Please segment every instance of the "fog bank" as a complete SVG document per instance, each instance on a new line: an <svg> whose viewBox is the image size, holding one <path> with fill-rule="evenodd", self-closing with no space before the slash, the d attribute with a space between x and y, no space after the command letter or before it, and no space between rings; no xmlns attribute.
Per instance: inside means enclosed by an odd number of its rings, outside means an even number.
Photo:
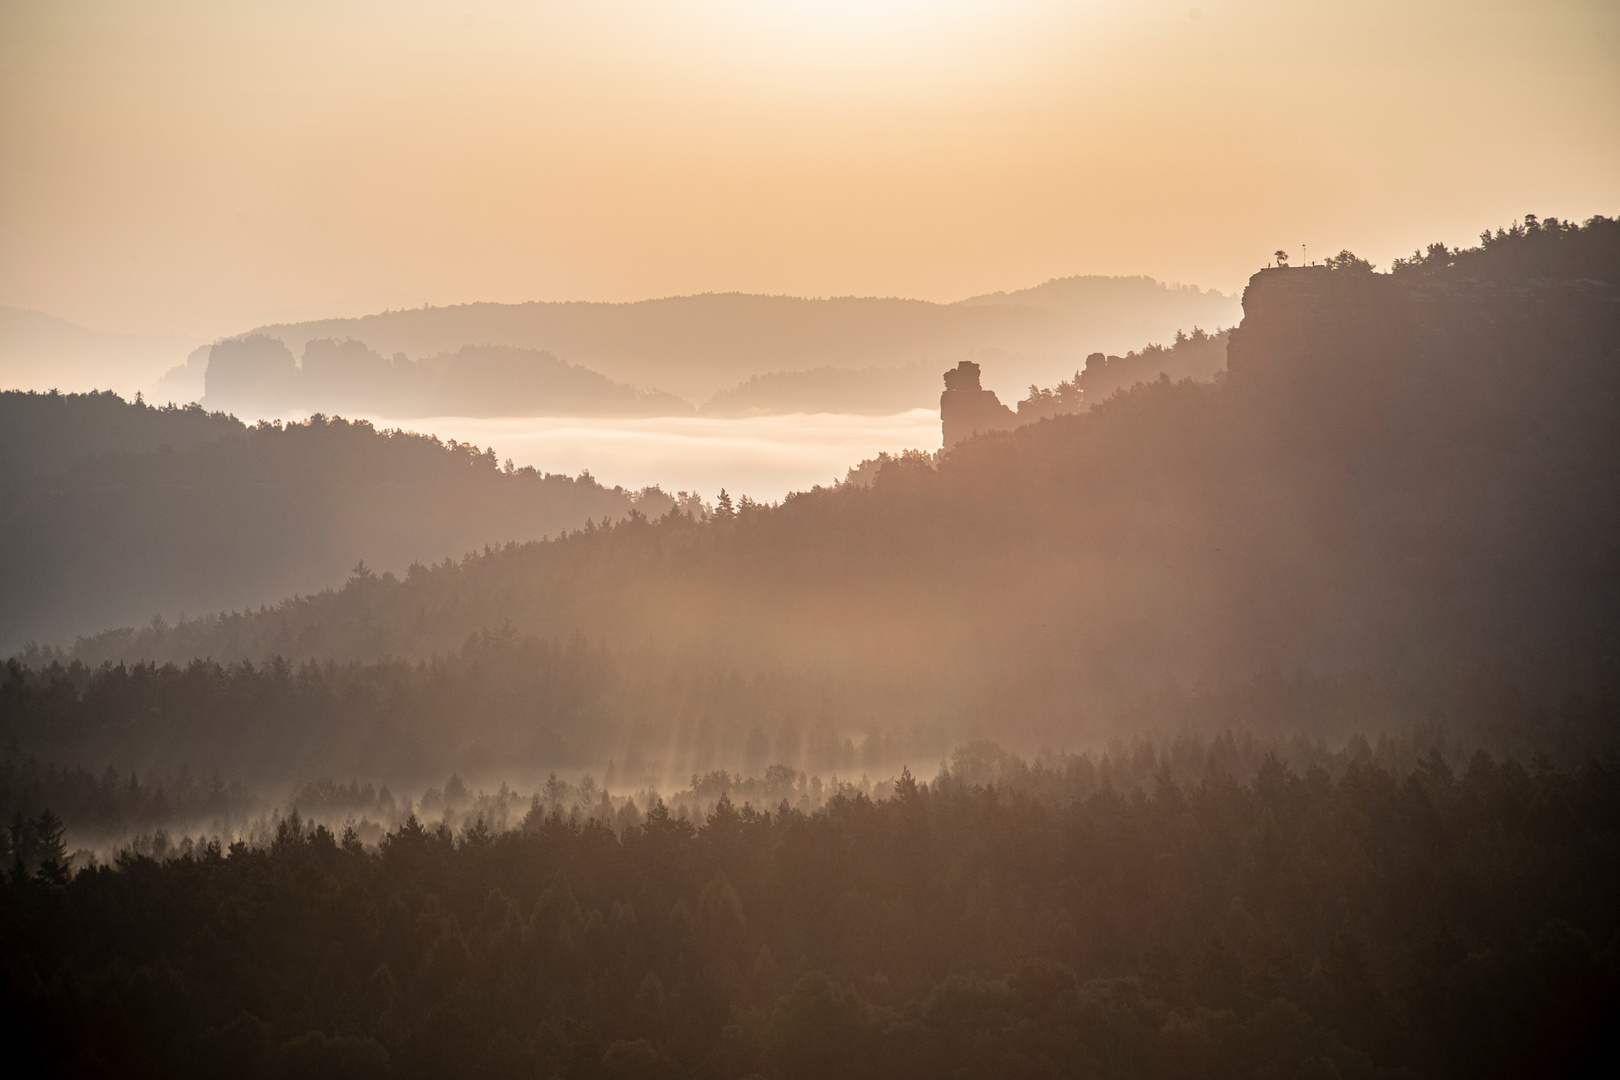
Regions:
<svg viewBox="0 0 1620 1080"><path fill-rule="evenodd" d="M432 417L407 419L369 418L377 427L396 427L493 448L499 458L548 472L574 474L587 469L602 483L637 488L660 483L666 491L693 490L712 500L719 489L765 501L844 477L850 466L881 453L911 449L936 450L941 442L938 410L916 409L892 415L800 414L739 418L672 417L601 419L520 417L506 418Z"/></svg>

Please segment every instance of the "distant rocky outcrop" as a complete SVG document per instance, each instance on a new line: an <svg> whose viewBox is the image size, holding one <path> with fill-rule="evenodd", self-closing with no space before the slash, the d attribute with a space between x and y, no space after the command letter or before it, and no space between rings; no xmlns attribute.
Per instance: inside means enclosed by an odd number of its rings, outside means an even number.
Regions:
<svg viewBox="0 0 1620 1080"><path fill-rule="evenodd" d="M945 390L941 395L940 406L944 443L946 449L974 435L1011 429L1019 426L1019 419L1012 409L1001 403L995 392L981 388L981 366L971 361L963 361L944 374Z"/></svg>
<svg viewBox="0 0 1620 1080"><path fill-rule="evenodd" d="M1179 332L1170 346L1151 344L1138 351L1131 351L1124 356L1108 355L1098 352L1088 355L1086 365L1076 379L1076 386L1083 394L1087 409L1105 400L1118 391L1140 383L1152 382L1165 375L1174 383L1188 378L1202 382L1214 380L1225 368L1230 329L1218 329L1212 334L1195 327L1191 335Z"/></svg>
<svg viewBox="0 0 1620 1080"><path fill-rule="evenodd" d="M1191 335L1178 331L1171 347L1153 344L1122 356L1090 353L1082 371L1048 389L1031 384L1028 396L1017 404L1016 413L1002 404L994 393L980 388L980 365L965 361L945 374L946 390L940 401L944 444L947 449L971 435L1014 428L1049 418L1086 411L1125 389L1166 378L1175 383L1187 379L1202 382L1217 381L1224 376L1229 329L1210 334L1195 326Z"/></svg>
<svg viewBox="0 0 1620 1080"><path fill-rule="evenodd" d="M1120 351L1142 341L1163 340L1179 326L1226 324L1241 313L1236 297L1139 278L1079 277L1050 282L1032 289L979 296L952 305L894 298L856 297L806 298L733 294L703 294L625 303L574 302L484 303L390 311L359 318L265 325L257 331L285 342L298 355L308 341L354 339L383 357L402 353L416 360L454 353L467 343L492 343L546 352L625 384L662 389L697 402L758 376L830 368L849 370L947 364L991 351L1006 355L996 371L1011 380L1048 379L1090 348ZM791 398L785 406L768 393L771 412L821 408ZM888 408L857 391L858 412L879 412ZM867 388L889 398L885 379L877 378ZM736 401L747 412L759 403ZM811 393L820 394L820 380L812 380Z"/></svg>
<svg viewBox="0 0 1620 1080"><path fill-rule="evenodd" d="M272 415L301 411L401 417L440 415L491 416L647 416L692 415L694 406L674 395L618 383L601 374L537 350L495 345L465 345L458 351L413 361L401 353L388 360L358 340L317 339L306 343L301 366L283 341L260 332L214 344L207 362L204 401L209 407Z"/></svg>
<svg viewBox="0 0 1620 1080"><path fill-rule="evenodd" d="M274 414L299 405L299 369L294 356L282 340L262 334L251 334L217 343L211 349L204 377L204 403L208 408L250 412L256 409Z"/></svg>

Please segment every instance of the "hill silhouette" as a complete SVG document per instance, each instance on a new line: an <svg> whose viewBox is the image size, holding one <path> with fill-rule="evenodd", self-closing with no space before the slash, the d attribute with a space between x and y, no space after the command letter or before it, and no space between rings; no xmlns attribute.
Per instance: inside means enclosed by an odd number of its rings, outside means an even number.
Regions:
<svg viewBox="0 0 1620 1080"><path fill-rule="evenodd" d="M1004 353L1007 380L1048 382L1070 372L1090 350L1121 351L1147 340L1166 340L1179 328L1229 323L1237 312L1234 298L1190 287L1172 288L1146 278L1078 277L1020 292L945 304L903 299L846 297L819 299L738 294L707 294L625 303L570 302L484 303L386 312L360 318L262 326L251 333L277 339L297 354L312 340L359 341L382 357L400 353L415 360L458 352L464 345L485 343L543 351L637 388L659 388L695 402L756 376L830 367L851 370L960 359L988 351Z"/></svg>
<svg viewBox="0 0 1620 1080"><path fill-rule="evenodd" d="M503 346L467 345L455 352L414 361L401 354L387 360L358 341L322 339L306 343L300 364L281 340L259 332L213 345L205 374L205 404L211 407L298 412L328 410L401 418L437 415L660 416L692 414L693 406L671 394L639 390L540 351Z"/></svg>
<svg viewBox="0 0 1620 1080"><path fill-rule="evenodd" d="M114 453L145 453L167 446L171 450L185 450L196 444L244 432L247 427L234 417L221 412L208 412L197 404L153 406L138 398L130 403L112 391L73 394L5 391L0 392L0 494L13 495L18 487L56 475L81 458Z"/></svg>
<svg viewBox="0 0 1620 1080"><path fill-rule="evenodd" d="M93 330L42 312L0 305L0 389L23 389L85 391L95 388L116 388L128 393L151 383L192 344L184 337L110 333Z"/></svg>
<svg viewBox="0 0 1620 1080"><path fill-rule="evenodd" d="M0 393L0 495L0 590L7 598L0 616L0 640L9 651L32 639L62 639L128 620L257 604L342 583L358 561L402 570L412 562L438 560L486 545L558 534L592 519L619 519L632 510L661 515L675 500L654 488L639 493L604 487L588 475L571 477L500 466L491 451L317 415L306 423L245 425L233 417L192 406L155 408L110 394L66 395Z"/></svg>

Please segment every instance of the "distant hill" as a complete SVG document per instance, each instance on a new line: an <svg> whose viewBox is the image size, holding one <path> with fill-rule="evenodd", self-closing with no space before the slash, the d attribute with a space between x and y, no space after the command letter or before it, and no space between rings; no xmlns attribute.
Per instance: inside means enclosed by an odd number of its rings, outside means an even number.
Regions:
<svg viewBox="0 0 1620 1080"><path fill-rule="evenodd" d="M390 361L356 340L318 339L305 345L301 365L280 339L257 333L215 344L209 354L203 401L210 407L277 412L345 412L403 418L439 415L656 416L692 414L693 406L670 393L639 390L537 350L491 345L465 345L458 351L415 361L399 353Z"/></svg>
<svg viewBox="0 0 1620 1080"><path fill-rule="evenodd" d="M728 417L799 412L884 415L937 405L939 390L938 366L920 361L900 366L871 366L857 369L829 367L755 375L733 387L717 392L699 407L702 415Z"/></svg>
<svg viewBox="0 0 1620 1080"><path fill-rule="evenodd" d="M153 382L191 346L184 338L101 333L44 313L13 307L0 306L0 389L25 389L76 391L112 389L130 393Z"/></svg>
<svg viewBox="0 0 1620 1080"><path fill-rule="evenodd" d="M762 374L714 395L699 408L702 415L739 416L793 412L829 412L883 415L912 409L942 407L939 365L920 362L898 367L828 368ZM1210 381L1224 372L1230 328L1210 334L1196 326L1190 335L1178 330L1168 346L1152 343L1122 355L1089 354L1072 377L1049 389L1029 384L1027 397L1018 402L1016 419L981 430L1000 430L1052 416L1083 411L1136 384L1160 379ZM977 353L968 363L981 371L1006 363L1005 353Z"/></svg>
<svg viewBox="0 0 1620 1080"><path fill-rule="evenodd" d="M992 383L1008 388L1053 381L1073 372L1090 351L1121 352L1151 341L1168 341L1178 329L1234 323L1240 315L1236 298L1191 287L1172 288L1147 278L1079 277L1012 294L996 294L951 304L888 298L804 298L734 294L708 294L625 303L484 303L386 312L359 318L265 325L252 332L280 340L297 356L311 340L358 341L380 356L402 355L414 360L455 353L467 344L490 344L540 350L642 389L658 388L698 402L756 376L829 368L902 367L923 361L937 365L991 351L1002 356L985 374Z"/></svg>
<svg viewBox="0 0 1620 1080"><path fill-rule="evenodd" d="M79 394L0 391L0 495L12 493L24 485L59 475L80 459L114 453L149 453L165 446L170 450L185 450L197 444L244 432L246 427L234 417L220 412L211 413L196 405L155 407L142 401L128 402L112 391Z"/></svg>
<svg viewBox="0 0 1620 1080"><path fill-rule="evenodd" d="M250 606L342 583L361 559L385 572L462 555L470 550L538 538L633 511L662 515L676 501L655 488L639 492L604 487L587 475L572 477L501 467L491 452L423 435L375 431L367 424L317 418L308 423L244 425L233 417L192 407L157 409L107 393L83 395L7 393L0 395L0 648L14 650L29 640L60 641L116 623Z"/></svg>
<svg viewBox="0 0 1620 1080"><path fill-rule="evenodd" d="M1213 324L1231 317L1234 297L1189 285L1176 285L1159 282L1147 276L1116 276L1078 275L1065 278L1052 279L1040 285L1018 290L977 295L957 302L957 306L1015 306L1062 312L1081 312L1125 321L1133 317L1150 318L1156 313L1155 297L1164 307L1176 307ZM1154 336L1156 329L1144 325L1138 336Z"/></svg>

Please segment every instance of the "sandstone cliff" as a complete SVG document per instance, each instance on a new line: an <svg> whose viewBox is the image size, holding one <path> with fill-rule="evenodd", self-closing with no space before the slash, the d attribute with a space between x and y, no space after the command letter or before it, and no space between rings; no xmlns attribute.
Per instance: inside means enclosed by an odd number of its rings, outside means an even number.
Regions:
<svg viewBox="0 0 1620 1080"><path fill-rule="evenodd" d="M946 390L941 395L940 405L944 447L948 449L966 438L987 432L1008 430L1019 426L1019 419L1011 409L1002 403L994 392L981 388L981 366L971 361L963 361L944 374Z"/></svg>

